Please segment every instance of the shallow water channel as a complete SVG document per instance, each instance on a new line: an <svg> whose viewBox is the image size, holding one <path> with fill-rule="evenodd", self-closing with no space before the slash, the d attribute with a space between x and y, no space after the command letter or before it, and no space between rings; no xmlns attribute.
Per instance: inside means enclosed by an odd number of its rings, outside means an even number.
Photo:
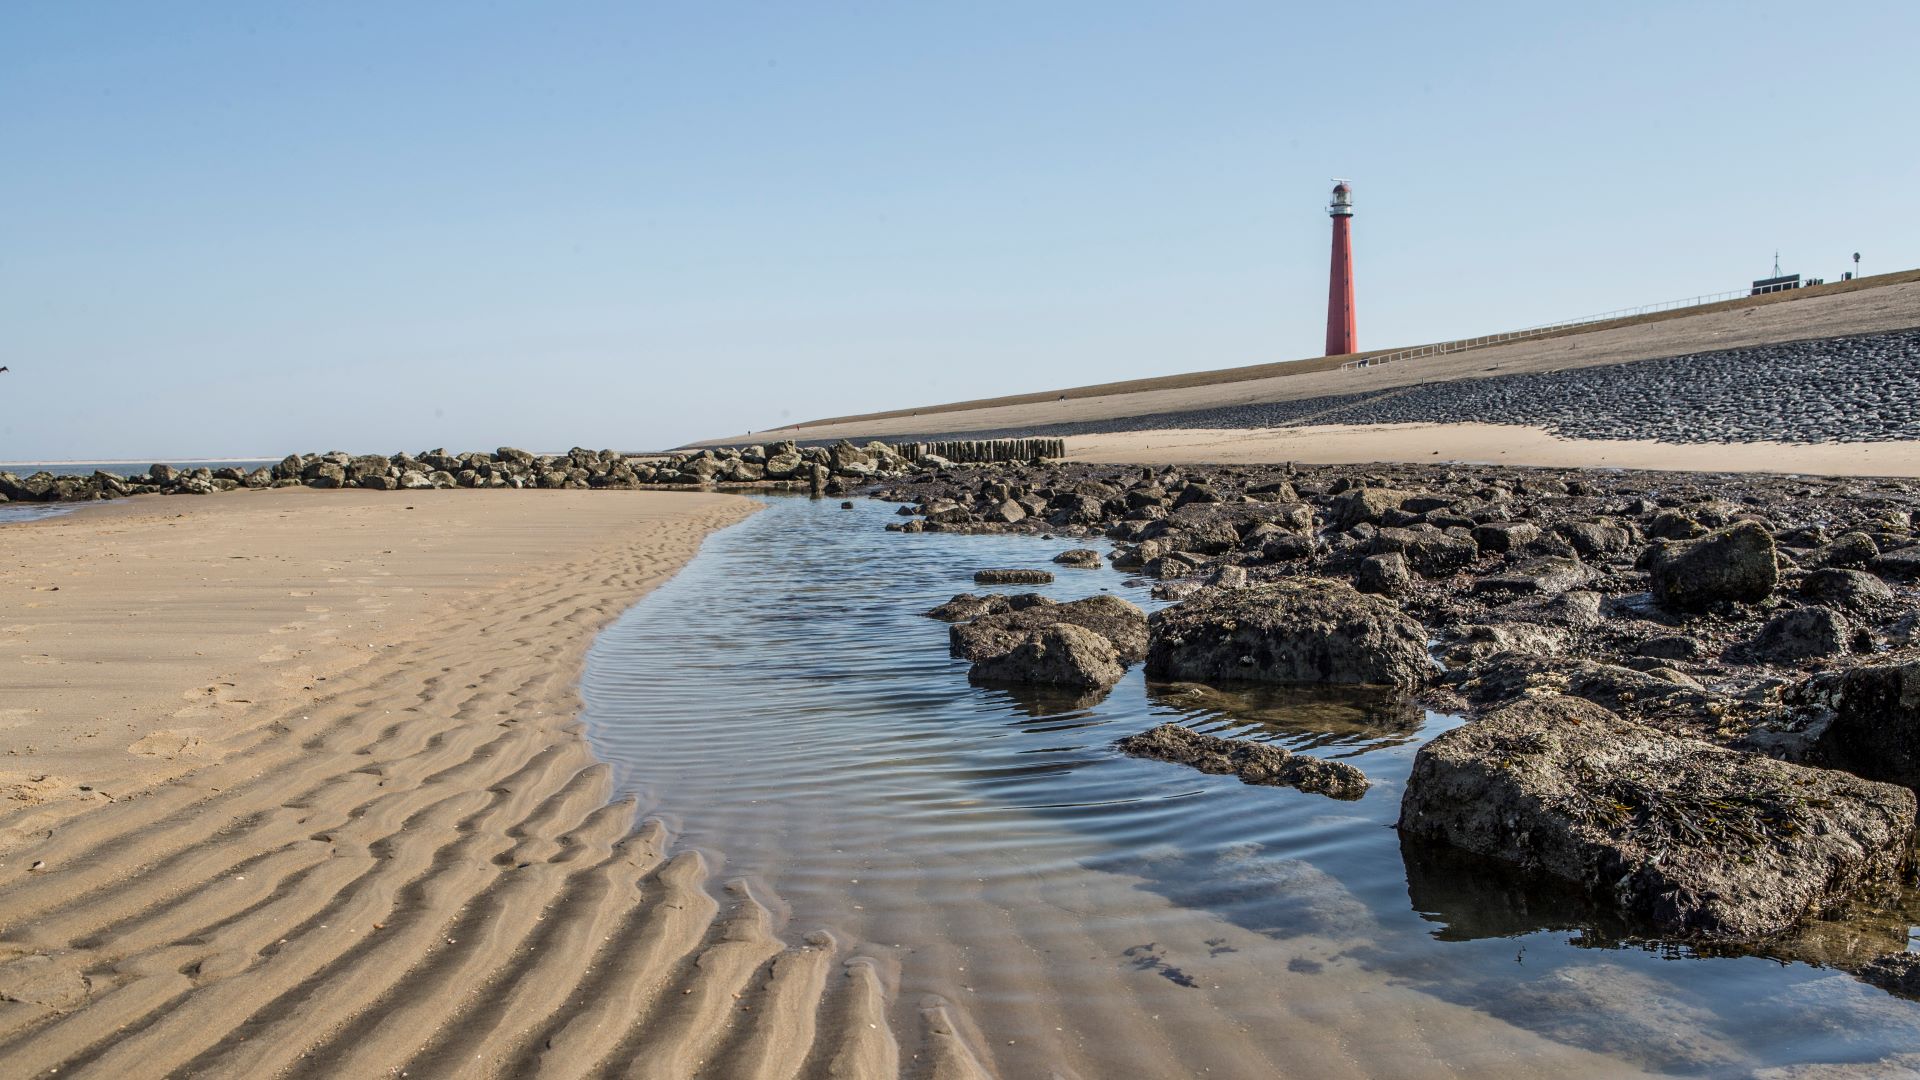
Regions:
<svg viewBox="0 0 1920 1080"><path fill-rule="evenodd" d="M1703 956L1682 948L1623 943L1577 901L1433 850L1404 850L1392 825L1415 750L1458 720L1393 703L1147 683L1138 668L1100 701L1031 697L968 685L965 663L947 657L947 626L920 614L971 585L973 570L1001 565L1055 569L1057 582L1039 590L1064 601L1108 589L1150 609L1159 605L1117 571L1053 568L1050 556L1080 544L1026 537L885 533L893 505L772 498L766 511L709 539L698 558L601 635L582 680L589 738L644 806L785 915L788 939L822 927L884 963L897 982L893 1015L910 1060L919 1006L932 995L951 1003L964 1031L1001 1076L1479 1076L1539 1073L1747 1076L1801 1064L1882 1062L1920 1050L1920 1008L1805 959ZM1112 741L1169 719L1355 763L1374 783L1357 803L1262 786L1117 754ZM1838 928L1791 951L1796 958L1901 948L1910 928L1895 918Z"/></svg>

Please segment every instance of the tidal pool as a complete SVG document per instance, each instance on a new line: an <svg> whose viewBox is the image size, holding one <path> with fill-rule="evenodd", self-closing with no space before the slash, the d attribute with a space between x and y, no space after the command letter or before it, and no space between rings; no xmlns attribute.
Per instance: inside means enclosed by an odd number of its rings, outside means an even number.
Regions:
<svg viewBox="0 0 1920 1080"><path fill-rule="evenodd" d="M1415 751L1459 720L1390 700L1147 682L1138 668L1096 700L973 687L946 649L947 625L922 617L987 566L1055 569L1056 583L1033 590L1064 600L1110 590L1150 610L1159 605L1117 571L1053 568L1051 556L1085 541L884 532L893 505L770 498L766 511L709 539L696 561L609 627L591 651L583 681L588 735L620 784L694 847L777 903L787 937L825 928L883 962L894 986L892 1013L907 1056L915 1052L912 1017L927 1000L946 1000L989 1067L1007 1077L1636 1075L1883 1075L1919 1061L1920 1011L1819 962L1906 947L1911 921L1899 913L1820 928L1770 956L1706 956L1685 947L1633 942L1577 897L1444 850L1403 844L1392 823ZM1168 720L1352 762L1374 785L1357 803L1261 786L1117 754L1112 741Z"/></svg>

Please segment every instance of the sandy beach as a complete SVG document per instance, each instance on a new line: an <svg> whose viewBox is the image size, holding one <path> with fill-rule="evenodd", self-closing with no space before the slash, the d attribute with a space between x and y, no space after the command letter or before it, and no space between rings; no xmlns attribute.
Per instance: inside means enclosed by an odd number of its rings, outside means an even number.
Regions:
<svg viewBox="0 0 1920 1080"><path fill-rule="evenodd" d="M772 1063L803 1059L810 1043L854 1076L885 1073L892 1049L883 1027L859 1021L883 994L871 968L850 968L858 994L818 1032L808 1000L824 983L831 942L778 943L765 908L740 891L720 927L700 853L666 857L670 838L656 825L636 832L632 802L608 802L608 778L576 731L578 667L594 631L691 557L707 532L747 515L755 504L732 496L522 492L312 493L300 490L199 499L143 499L0 530L0 662L8 752L0 779L0 1072L11 1075L161 1076L378 1075L430 1062L439 1074L583 1073L619 1049L646 1017L652 1075L682 1075L723 1033ZM720 1022L731 1001L707 985L717 970L780 953L774 1003L745 1027ZM619 994L584 996L575 989L605 964L622 976ZM700 970L673 994L687 960Z"/></svg>

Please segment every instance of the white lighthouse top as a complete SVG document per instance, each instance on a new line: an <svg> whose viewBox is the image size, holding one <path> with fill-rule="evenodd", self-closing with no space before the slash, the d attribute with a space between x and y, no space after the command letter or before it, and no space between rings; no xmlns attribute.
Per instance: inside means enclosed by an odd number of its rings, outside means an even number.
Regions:
<svg viewBox="0 0 1920 1080"><path fill-rule="evenodd" d="M1348 180L1338 179L1332 193L1332 200L1328 208L1329 215L1334 217L1351 216L1353 212L1350 196L1351 189Z"/></svg>

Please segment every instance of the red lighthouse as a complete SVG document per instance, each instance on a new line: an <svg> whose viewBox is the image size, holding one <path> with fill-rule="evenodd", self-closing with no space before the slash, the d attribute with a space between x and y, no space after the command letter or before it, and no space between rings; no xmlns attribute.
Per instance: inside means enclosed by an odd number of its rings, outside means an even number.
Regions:
<svg viewBox="0 0 1920 1080"><path fill-rule="evenodd" d="M1350 228L1350 221L1353 213L1348 182L1336 181L1328 211L1332 221L1332 243L1326 345L1326 355L1332 356L1349 354L1357 351L1356 338Z"/></svg>

